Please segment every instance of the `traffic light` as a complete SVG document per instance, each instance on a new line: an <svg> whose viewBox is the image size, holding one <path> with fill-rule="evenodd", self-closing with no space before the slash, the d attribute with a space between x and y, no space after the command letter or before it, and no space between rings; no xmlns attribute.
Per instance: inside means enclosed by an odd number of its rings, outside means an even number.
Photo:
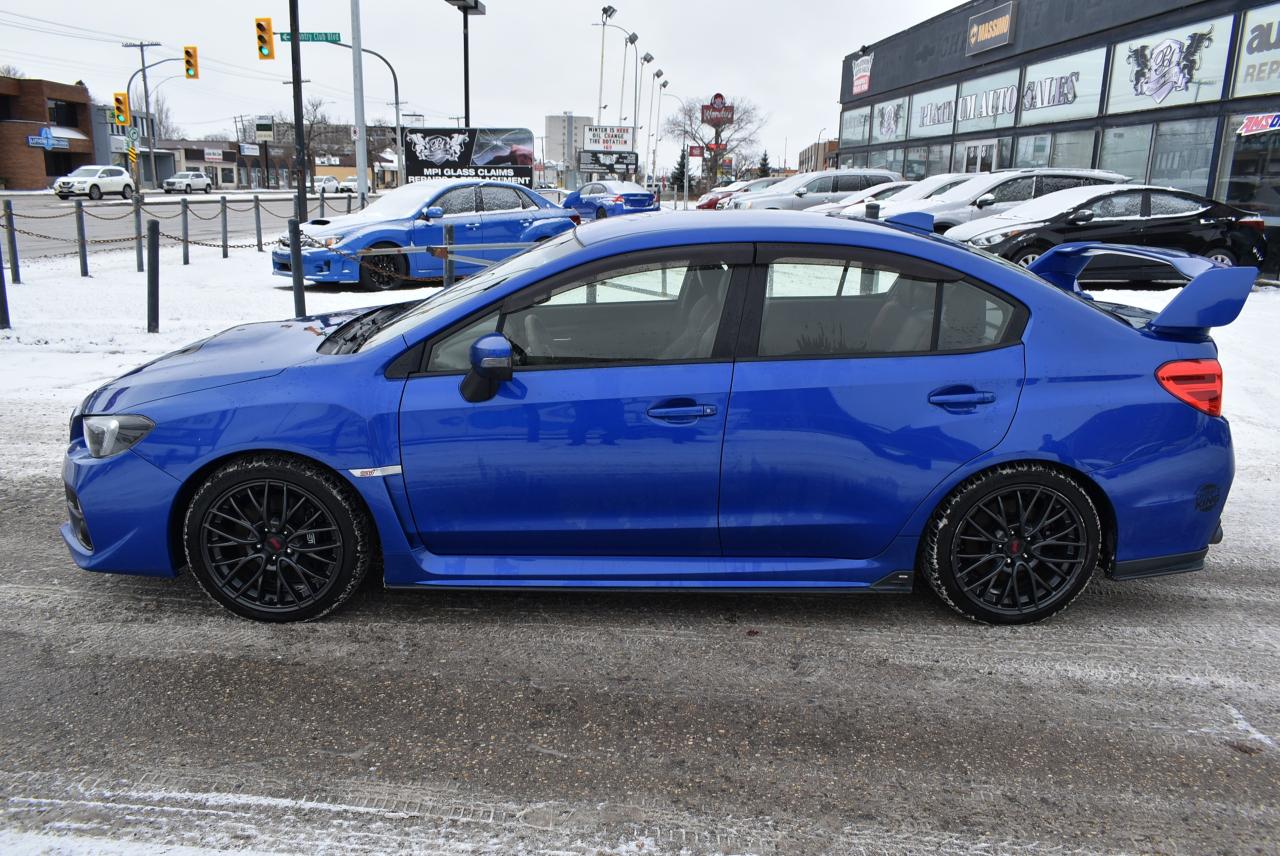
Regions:
<svg viewBox="0 0 1280 856"><path fill-rule="evenodd" d="M113 97L114 103L114 123L119 126L129 126L131 122L128 94L124 92L116 92Z"/></svg>
<svg viewBox="0 0 1280 856"><path fill-rule="evenodd" d="M271 17L260 17L255 19L258 56L260 60L271 60L275 59L274 42L274 35Z"/></svg>
<svg viewBox="0 0 1280 856"><path fill-rule="evenodd" d="M185 74L187 79L199 79L198 47L191 45L184 47L184 62Z"/></svg>

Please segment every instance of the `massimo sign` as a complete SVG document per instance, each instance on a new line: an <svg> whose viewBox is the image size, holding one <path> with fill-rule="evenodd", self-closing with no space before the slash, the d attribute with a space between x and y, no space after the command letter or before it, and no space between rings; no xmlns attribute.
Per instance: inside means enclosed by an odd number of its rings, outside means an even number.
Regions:
<svg viewBox="0 0 1280 856"><path fill-rule="evenodd" d="M971 56L984 51L1009 44L1012 36L1013 2L1009 1L985 12L970 17L966 37L966 56Z"/></svg>

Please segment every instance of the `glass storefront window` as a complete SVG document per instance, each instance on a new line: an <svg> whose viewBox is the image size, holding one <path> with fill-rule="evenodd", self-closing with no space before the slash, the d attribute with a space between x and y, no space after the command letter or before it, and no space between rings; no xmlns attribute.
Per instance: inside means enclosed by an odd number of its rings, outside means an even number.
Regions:
<svg viewBox="0 0 1280 856"><path fill-rule="evenodd" d="M871 143L893 142L905 139L907 124L907 98L903 97L894 101L874 105L871 128Z"/></svg>
<svg viewBox="0 0 1280 856"><path fill-rule="evenodd" d="M928 146L926 175L934 175L950 171L950 146L946 144Z"/></svg>
<svg viewBox="0 0 1280 856"><path fill-rule="evenodd" d="M1099 158L1099 168L1124 174L1137 184L1146 182L1147 169L1153 126L1149 124L1117 128L1108 128L1103 131L1101 150Z"/></svg>
<svg viewBox="0 0 1280 856"><path fill-rule="evenodd" d="M1119 42L1113 46L1108 113L1118 113L1218 100L1222 95L1227 56L1232 28L1232 16L1228 15L1212 20L1185 25L1149 36Z"/></svg>
<svg viewBox="0 0 1280 856"><path fill-rule="evenodd" d="M846 111L841 116L839 145L843 147L858 145L864 145L868 142L871 114L871 107L864 107Z"/></svg>
<svg viewBox="0 0 1280 856"><path fill-rule="evenodd" d="M1209 184L1212 147L1209 143L1215 136L1217 119L1209 118L1160 123L1157 127L1153 142L1149 182L1202 194L1206 193Z"/></svg>
<svg viewBox="0 0 1280 856"><path fill-rule="evenodd" d="M1105 68L1106 48L1099 48L1026 67L1022 92L1020 125L1027 125L1092 117L1098 114Z"/></svg>
<svg viewBox="0 0 1280 856"><path fill-rule="evenodd" d="M1280 40L1275 37L1280 34L1280 2L1249 10L1246 14L1242 25L1232 92L1233 97L1257 96L1280 92Z"/></svg>
<svg viewBox="0 0 1280 856"><path fill-rule="evenodd" d="M1225 128L1219 171L1214 194L1215 198L1262 214L1271 226L1280 222L1280 131L1270 131L1242 137L1238 133L1246 114L1238 114L1230 117Z"/></svg>
<svg viewBox="0 0 1280 856"><path fill-rule="evenodd" d="M910 101L910 120L909 135L913 138L930 137L950 134L953 127L955 107L956 87L951 85L912 95Z"/></svg>
<svg viewBox="0 0 1280 856"><path fill-rule="evenodd" d="M1019 100L1018 87L1020 70L1014 69L961 83L956 105L956 133L960 134L1009 127L1013 125Z"/></svg>
<svg viewBox="0 0 1280 856"><path fill-rule="evenodd" d="M1074 167L1087 168L1092 165L1095 132L1090 130L1054 133L1049 165L1053 167Z"/></svg>
<svg viewBox="0 0 1280 856"><path fill-rule="evenodd" d="M903 163L903 152L901 148L870 151L867 155L866 167L872 169L881 168L901 172Z"/></svg>
<svg viewBox="0 0 1280 856"><path fill-rule="evenodd" d="M915 181L925 177L928 173L928 147L922 146L909 148L906 150L904 164L902 172L904 179Z"/></svg>
<svg viewBox="0 0 1280 856"><path fill-rule="evenodd" d="M1052 136L1048 134L1018 137L1014 162L1014 167L1045 167L1049 165Z"/></svg>

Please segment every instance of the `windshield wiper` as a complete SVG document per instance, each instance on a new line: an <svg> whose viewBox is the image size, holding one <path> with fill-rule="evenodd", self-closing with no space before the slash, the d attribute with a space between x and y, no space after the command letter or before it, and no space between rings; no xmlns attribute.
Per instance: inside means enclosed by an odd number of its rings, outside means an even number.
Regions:
<svg viewBox="0 0 1280 856"><path fill-rule="evenodd" d="M322 342L319 351L326 354L342 354L355 352L366 341L379 330L412 308L418 302L407 302L376 308L353 318L339 327Z"/></svg>

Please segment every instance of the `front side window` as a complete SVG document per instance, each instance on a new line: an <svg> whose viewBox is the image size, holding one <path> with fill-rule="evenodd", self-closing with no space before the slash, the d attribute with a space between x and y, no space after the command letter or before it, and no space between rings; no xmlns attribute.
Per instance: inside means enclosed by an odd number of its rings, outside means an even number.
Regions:
<svg viewBox="0 0 1280 856"><path fill-rule="evenodd" d="M825 176L809 182L806 186L806 190L811 193L817 193L832 192L833 186L833 178L829 176Z"/></svg>
<svg viewBox="0 0 1280 856"><path fill-rule="evenodd" d="M1033 197L1034 187L1034 177L1023 177L1004 182L991 190L996 202L1017 202L1029 200Z"/></svg>
<svg viewBox="0 0 1280 856"><path fill-rule="evenodd" d="M435 205L443 209L445 215L467 214L475 212L475 193L473 187L465 187L449 191L438 198Z"/></svg>
<svg viewBox="0 0 1280 856"><path fill-rule="evenodd" d="M1093 210L1095 219L1110 219L1132 217L1139 217L1141 213L1141 192L1124 192L1106 196L1094 201L1089 207Z"/></svg>

